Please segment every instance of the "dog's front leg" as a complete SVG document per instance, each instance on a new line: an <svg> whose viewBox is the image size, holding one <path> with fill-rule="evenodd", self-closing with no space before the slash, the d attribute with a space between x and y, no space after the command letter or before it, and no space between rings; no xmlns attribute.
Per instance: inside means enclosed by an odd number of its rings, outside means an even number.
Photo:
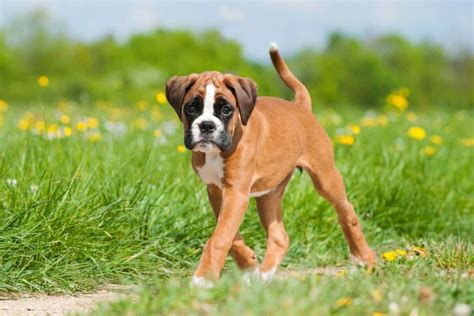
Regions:
<svg viewBox="0 0 474 316"><path fill-rule="evenodd" d="M249 204L248 190L233 188L223 188L222 193L222 207L218 219L216 227L212 235L205 245L198 267L195 272L193 279L193 284L206 287L212 286L212 280L217 280L224 265L226 257L229 252Z"/></svg>

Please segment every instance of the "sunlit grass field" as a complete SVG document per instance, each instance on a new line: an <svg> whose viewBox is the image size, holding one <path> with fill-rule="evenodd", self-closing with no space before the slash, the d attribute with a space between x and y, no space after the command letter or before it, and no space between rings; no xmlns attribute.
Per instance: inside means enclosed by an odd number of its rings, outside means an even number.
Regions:
<svg viewBox="0 0 474 316"><path fill-rule="evenodd" d="M280 272L280 277L271 284L243 285L230 258L223 273L224 279L212 290L198 290L189 288L189 281L202 249L215 224L203 185L190 167L190 154L182 145L182 127L169 108L163 94L158 93L155 102L141 101L130 107L120 107L104 102L83 106L64 101L57 104L10 104L0 101L0 292L27 292L70 293L92 290L106 283L138 284L143 287L134 298L96 311L100 315L189 314L221 314L322 315L329 314L374 315L443 315L451 312L457 303L474 304L474 250L472 245L474 221L474 172L472 166L474 150L473 112L442 110L416 113L396 104L382 111L362 111L350 107L334 110L315 107L314 111L334 141L337 165L344 177L350 199L361 219L368 241L378 253L380 264L374 271L351 267L347 247L332 207L316 194L307 175L296 172L288 187L284 203L284 220L292 244ZM243 237L262 260L264 253L265 238L253 201L241 229Z"/></svg>

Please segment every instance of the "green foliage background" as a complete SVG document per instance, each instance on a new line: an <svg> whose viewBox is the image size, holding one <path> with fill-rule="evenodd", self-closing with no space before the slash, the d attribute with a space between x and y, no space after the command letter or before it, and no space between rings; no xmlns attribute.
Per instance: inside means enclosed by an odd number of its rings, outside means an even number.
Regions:
<svg viewBox="0 0 474 316"><path fill-rule="evenodd" d="M110 35L91 43L77 41L62 32L62 25L48 18L45 12L37 11L29 15L15 19L0 33L0 96L10 102L74 100L81 103L97 100L104 100L124 104L141 100L153 100L155 91L162 90L168 77L213 69L251 77L258 83L260 94L267 94L291 97L290 93L276 78L276 74L270 63L257 63L245 59L239 43L225 38L217 31L211 30L195 34L189 31L157 29L148 33L135 35L121 43ZM441 46L429 42L413 43L398 35L388 35L362 40L339 33L332 33L323 49L306 48L291 56L285 56L292 69L310 89L315 104L333 106L348 104L364 107L379 107L385 105L385 97L393 90L406 87L411 90L411 104L416 108L426 108L434 106L465 108L474 106L474 58L472 53L460 51L449 55ZM37 79L41 75L46 75L50 80L50 85L46 92L38 86ZM262 43L262 50L266 49L266 43Z"/></svg>

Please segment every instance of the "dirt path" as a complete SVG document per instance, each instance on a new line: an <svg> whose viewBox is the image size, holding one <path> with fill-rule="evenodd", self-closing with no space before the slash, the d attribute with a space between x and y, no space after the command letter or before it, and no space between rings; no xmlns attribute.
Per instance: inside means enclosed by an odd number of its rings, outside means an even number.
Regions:
<svg viewBox="0 0 474 316"><path fill-rule="evenodd" d="M0 316L53 316L65 315L69 313L86 313L92 311L100 304L104 304L112 302L124 297L133 291L130 287L118 285L109 285L104 288L96 292L73 295L40 295L19 297L14 299L0 300Z"/></svg>
<svg viewBox="0 0 474 316"><path fill-rule="evenodd" d="M65 315L69 313L86 313L92 311L100 304L106 304L136 293L136 288L131 286L115 285L109 285L98 291L74 295L46 295L24 296L5 300L0 297L0 316L54 316ZM279 272L277 276L281 278L300 278L305 276L318 274L325 275L337 275L347 273L347 269L343 267L326 267L321 268L302 270L283 270Z"/></svg>

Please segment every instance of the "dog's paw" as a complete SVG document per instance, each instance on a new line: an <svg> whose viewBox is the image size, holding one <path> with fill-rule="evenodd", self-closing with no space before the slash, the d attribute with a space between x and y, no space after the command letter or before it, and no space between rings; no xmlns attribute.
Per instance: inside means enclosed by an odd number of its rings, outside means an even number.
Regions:
<svg viewBox="0 0 474 316"><path fill-rule="evenodd" d="M193 276L191 283L191 286L196 288L205 289L209 289L214 287L214 286L213 282L203 277Z"/></svg>
<svg viewBox="0 0 474 316"><path fill-rule="evenodd" d="M270 283L273 279L276 273L277 269L276 267L269 270L270 271L262 272L259 269L259 276L261 280L265 283Z"/></svg>
<svg viewBox="0 0 474 316"><path fill-rule="evenodd" d="M256 268L253 270L249 271L245 271L242 276L242 280L244 284L249 285L255 284L256 282L259 283L270 283L273 279L276 273L277 269L276 267L268 271L264 272L261 271L260 268Z"/></svg>

